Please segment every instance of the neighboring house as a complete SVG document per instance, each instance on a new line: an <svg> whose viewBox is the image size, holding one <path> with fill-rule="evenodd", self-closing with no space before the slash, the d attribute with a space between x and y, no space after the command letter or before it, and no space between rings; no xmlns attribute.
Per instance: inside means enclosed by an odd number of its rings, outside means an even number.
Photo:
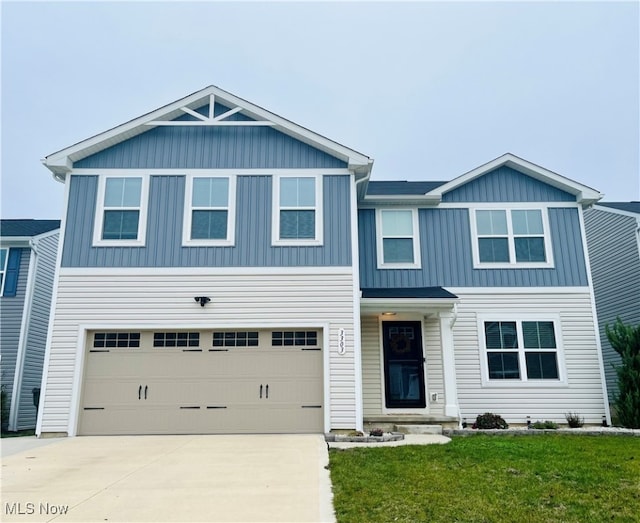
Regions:
<svg viewBox="0 0 640 523"><path fill-rule="evenodd" d="M0 360L2 390L6 395L5 408L9 409L8 430L12 431L35 428L37 412L35 404L40 388L50 311L60 225L60 220L4 219L0 222Z"/></svg>
<svg viewBox="0 0 640 523"><path fill-rule="evenodd" d="M589 254L602 348L607 388L609 395L609 402L613 403L615 395L618 391L617 378L614 366L620 364L620 357L611 346L605 332L605 327L613 325L618 317L626 324L635 325L640 324L640 201L632 202L600 202L585 213L585 224Z"/></svg>
<svg viewBox="0 0 640 523"><path fill-rule="evenodd" d="M526 423L526 417L564 421L564 412L579 411L589 423L599 423L608 413L589 274L585 256L582 211L601 197L598 192L509 154L448 182L373 182L372 159L213 86L44 158L44 163L66 187L67 198L56 297L43 381L43 403L37 431L42 434L108 434L322 432L410 422L456 424L490 409L513 423Z"/></svg>

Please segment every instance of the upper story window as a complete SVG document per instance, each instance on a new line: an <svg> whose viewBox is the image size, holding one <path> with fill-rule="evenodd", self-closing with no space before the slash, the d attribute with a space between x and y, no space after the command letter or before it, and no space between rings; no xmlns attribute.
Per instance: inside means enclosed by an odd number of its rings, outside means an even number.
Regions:
<svg viewBox="0 0 640 523"><path fill-rule="evenodd" d="M482 321L482 325L485 356L483 363L486 368L483 378L485 383L514 381L538 383L552 381L561 382L559 346L556 321L551 319L537 320L513 320L504 318L490 321Z"/></svg>
<svg viewBox="0 0 640 523"><path fill-rule="evenodd" d="M540 209L514 209L476 209L471 211L472 229L475 235L473 246L474 254L474 266L478 267L511 268L517 267L526 268L552 267L551 245L546 210Z"/></svg>
<svg viewBox="0 0 640 523"><path fill-rule="evenodd" d="M94 233L94 245L108 245L139 246L144 245L144 238L146 226L146 213L148 189L148 179L140 177L101 177L98 192L98 203L96 211L96 227Z"/></svg>
<svg viewBox="0 0 640 523"><path fill-rule="evenodd" d="M322 245L322 176L295 176L281 175L274 177L274 202L273 245Z"/></svg>
<svg viewBox="0 0 640 523"><path fill-rule="evenodd" d="M183 245L233 245L235 228L235 177L192 176L187 178L186 196L183 241Z"/></svg>
<svg viewBox="0 0 640 523"><path fill-rule="evenodd" d="M0 295L3 295L3 292L5 280L5 276L7 268L8 256L8 249L2 248L0 251Z"/></svg>
<svg viewBox="0 0 640 523"><path fill-rule="evenodd" d="M417 209L376 209L377 255L378 268L421 268L419 235L418 214Z"/></svg>

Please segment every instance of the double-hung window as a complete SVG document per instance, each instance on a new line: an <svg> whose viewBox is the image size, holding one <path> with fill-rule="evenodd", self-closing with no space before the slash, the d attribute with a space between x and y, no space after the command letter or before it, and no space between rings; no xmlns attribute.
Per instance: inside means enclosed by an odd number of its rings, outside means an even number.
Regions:
<svg viewBox="0 0 640 523"><path fill-rule="evenodd" d="M101 178L98 194L98 203L96 213L96 227L94 233L94 245L124 245L139 246L143 245L146 226L146 215L148 178L125 176L123 177L107 177Z"/></svg>
<svg viewBox="0 0 640 523"><path fill-rule="evenodd" d="M8 257L8 249L2 248L0 251L0 296L3 295L3 292L7 267Z"/></svg>
<svg viewBox="0 0 640 523"><path fill-rule="evenodd" d="M235 177L192 176L187 178L186 197L183 239L183 245L233 245L235 228Z"/></svg>
<svg viewBox="0 0 640 523"><path fill-rule="evenodd" d="M417 209L376 209L377 248L377 260L379 268L420 268L421 261L420 254L418 216Z"/></svg>
<svg viewBox="0 0 640 523"><path fill-rule="evenodd" d="M552 267L551 243L549 236L546 211L542 209L474 209L472 213L472 228L475 235L474 246L474 263L475 267L514 268Z"/></svg>
<svg viewBox="0 0 640 523"><path fill-rule="evenodd" d="M273 223L273 245L322 245L322 176L286 176L282 175L274 177L274 207L275 213Z"/></svg>
<svg viewBox="0 0 640 523"><path fill-rule="evenodd" d="M559 345L556 332L557 322L553 320L495 320L482 322L483 343L485 351L485 383L514 381L547 383L551 381L559 382L561 377L559 362Z"/></svg>

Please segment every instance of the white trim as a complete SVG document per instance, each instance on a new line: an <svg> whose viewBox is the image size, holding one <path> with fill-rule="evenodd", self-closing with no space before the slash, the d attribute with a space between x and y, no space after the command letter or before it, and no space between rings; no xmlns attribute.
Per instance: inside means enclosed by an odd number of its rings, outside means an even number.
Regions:
<svg viewBox="0 0 640 523"><path fill-rule="evenodd" d="M134 329L142 331L151 330L166 325L166 317L163 322L153 323L141 323L135 320L123 323L78 323L78 329L72 391L67 428L67 436L77 436L83 390L84 367L86 358L86 340L88 331L111 330L129 330ZM330 324L326 322L317 323L305 321L288 321L284 323L279 319L277 322L259 322L251 321L225 322L224 329L271 329L285 326L287 327L317 329L322 331L323 339L323 386L324 432L329 432L331 428L331 415L330 359ZM215 330L210 320L195 323L191 321L187 323L174 322L170 324L176 328L198 330L202 329ZM43 415L39 414L39 419Z"/></svg>
<svg viewBox="0 0 640 523"><path fill-rule="evenodd" d="M11 398L9 423L8 428L10 431L17 430L18 418L22 380L24 373L24 362L26 354L28 335L31 317L31 310L35 286L35 276L37 268L37 253L35 244L30 244L30 256L27 277L27 281L23 306L19 338L15 364L12 394ZM4 283L5 278L3 278L3 287Z"/></svg>
<svg viewBox="0 0 640 523"><path fill-rule="evenodd" d="M582 240L582 244L584 252L584 260L586 267L589 290L591 308L593 320L599 371L601 381L605 414L608 426L612 424L611 415L604 367L604 363L598 318L591 269L584 218L584 213L580 209L579 216L580 229ZM638 228L635 232L639 242L639 254L640 252L640 233ZM636 217L639 228L640 228L640 217Z"/></svg>
<svg viewBox="0 0 640 523"><path fill-rule="evenodd" d="M12 247L3 245L0 248L0 250L6 250L6 254L5 258L4 267L0 268L0 272L2 275L2 279L0 283L0 297L4 297L4 290L6 279L6 274L7 270L10 251Z"/></svg>
<svg viewBox="0 0 640 523"><path fill-rule="evenodd" d="M473 261L473 269L521 269L544 268L554 268L555 266L552 248L551 234L548 216L548 209L538 207L534 205L529 205L513 207L514 206L503 207L499 205L495 205L487 208L477 208L474 204L469 207L469 218L471 237ZM487 235L479 235L477 229L477 221L476 217L477 211L504 211L506 219L507 229L506 237L508 242L509 256L509 262L481 262L479 256L479 247L478 242L480 237L492 237ZM513 221L512 212L515 210L524 210L539 211L541 216L543 228L543 240L544 244L546 261L542 262L518 262L516 259L515 238L534 236L539 237L539 235L516 235L513 230Z"/></svg>
<svg viewBox="0 0 640 523"><path fill-rule="evenodd" d="M477 202L444 202L439 204L436 208L447 209L468 209L472 208L477 209L520 209L539 208L543 209L556 208L582 208L579 204L575 202L558 201L558 202L543 201L511 202Z"/></svg>
<svg viewBox="0 0 640 523"><path fill-rule="evenodd" d="M576 196L577 202L585 206L593 204L604 196L600 193L589 187L564 177L556 173L509 153L507 153L446 183L427 193L425 195L441 199L442 195L500 167L505 166L510 167L530 177Z"/></svg>
<svg viewBox="0 0 640 523"><path fill-rule="evenodd" d="M215 174L186 174L185 193L183 208L183 219L182 246L233 246L235 243L235 223L237 210L236 201L236 176L231 176ZM194 209L192 205L192 196L193 182L194 178L223 178L228 180L227 206L225 208L221 207L214 207L206 208L206 210L227 210L227 230L225 239L191 239L192 219L192 212Z"/></svg>
<svg viewBox="0 0 640 523"><path fill-rule="evenodd" d="M173 278L192 275L213 276L225 276L242 275L258 277L270 275L317 275L322 274L341 275L351 275L354 270L352 266L283 266L279 267L95 267L63 267L58 270L62 276L165 276Z"/></svg>
<svg viewBox="0 0 640 523"><path fill-rule="evenodd" d="M310 174L305 171L298 171L272 175L272 238L271 242L272 246L318 246L323 245L323 176ZM280 180L283 178L313 178L315 182L315 208L310 207L280 208ZM315 237L312 239L280 239L280 211L288 209L313 210L315 214Z"/></svg>
<svg viewBox="0 0 640 523"><path fill-rule="evenodd" d="M99 175L97 197L95 208L95 214L92 246L105 246L114 247L129 246L140 247L145 245L146 237L150 176L146 176L140 173L136 176L133 176L129 173L123 174L116 170L108 175ZM111 240L102 238L103 226L105 207L104 203L106 183L108 179L114 178L139 178L141 181L141 191L139 207L118 207L118 209L131 210L137 209L139 213L137 238L134 240Z"/></svg>
<svg viewBox="0 0 640 523"><path fill-rule="evenodd" d="M583 294L591 292L589 286L578 286L574 287L564 286L560 286L528 287L524 286L522 287L447 287L448 291L456 295L473 294L500 295L499 294Z"/></svg>
<svg viewBox="0 0 640 523"><path fill-rule="evenodd" d="M640 221L640 212L637 213L635 212L618 209L610 207L603 205L597 204L592 207L592 209L626 216L635 218ZM602 203L607 203L606 201Z"/></svg>
<svg viewBox="0 0 640 523"><path fill-rule="evenodd" d="M40 436L42 432L42 426L44 409L47 399L47 386L51 354L53 333L57 304L62 255L66 231L67 213L65 212L62 216L59 231L60 235L58 240L53 282L46 342L43 363L43 368L41 384L40 404L38 410L36 425L36 436ZM64 195L63 209L68 209L70 189L70 181L66 179L63 182L65 186Z"/></svg>
<svg viewBox="0 0 640 523"><path fill-rule="evenodd" d="M418 208L395 208L391 209L376 209L376 239L377 269L421 269L421 256L420 233L418 212ZM414 258L412 263L404 262L395 263L393 262L384 262L384 254L383 241L384 239L382 225L382 213L392 211L390 212L404 211L411 212L412 220L412 237ZM405 235L400 238L408 238Z"/></svg>
<svg viewBox="0 0 640 523"><path fill-rule="evenodd" d="M484 310L476 316L482 387L486 388L519 388L523 387L544 388L568 387L563 344L561 317L559 313L514 313L509 309L497 309L492 311ZM519 364L520 378L516 379L493 380L489 379L488 373L487 352L484 326L485 322L516 322L518 345L517 351ZM545 322L553 321L556 349L539 349L544 352L555 352L559 379L529 379L527 375L525 356L526 352L532 352L538 349L525 349L522 328L522 322Z"/></svg>
<svg viewBox="0 0 640 523"><path fill-rule="evenodd" d="M360 306L359 251L358 211L357 204L357 185L366 179L357 180L353 179L350 184L351 196L350 200L351 210L350 216L351 222L351 244L353 284L352 296L353 302L353 340L354 364L355 408L355 430L363 431L363 422L364 418L363 409L363 386L362 363L362 342Z"/></svg>
<svg viewBox="0 0 640 523"><path fill-rule="evenodd" d="M219 121L215 120L195 121L166 121L156 120L156 121L144 123L143 125L152 127L159 126L188 126L192 127L197 126L209 126L211 127L218 126L276 126L276 123L268 121L244 121L240 120L234 121Z"/></svg>
<svg viewBox="0 0 640 523"><path fill-rule="evenodd" d="M453 326L455 322L457 313L455 309L452 311L440 312L438 316L441 344L441 349L443 380L443 386L445 398L444 414L459 419L460 415L460 411L457 390L457 374L455 364L455 348L453 332Z"/></svg>
<svg viewBox="0 0 640 523"><path fill-rule="evenodd" d="M101 175L110 175L125 176L129 175L134 176L148 175L153 176L164 176L187 175L194 174L206 176L225 175L229 176L233 175L242 176L262 175L267 176L282 174L290 174L293 169L277 168L253 168L249 169L229 168L206 168L202 169L190 168L169 169L145 168L109 169L101 168L89 169L91 168L79 168L70 170L69 175L88 175L92 176ZM353 172L345 168L305 168L303 172L307 175L353 175Z"/></svg>

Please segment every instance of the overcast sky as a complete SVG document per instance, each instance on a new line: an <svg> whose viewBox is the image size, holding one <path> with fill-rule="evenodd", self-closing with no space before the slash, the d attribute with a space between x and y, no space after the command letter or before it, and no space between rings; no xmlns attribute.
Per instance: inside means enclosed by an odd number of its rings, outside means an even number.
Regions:
<svg viewBox="0 0 640 523"><path fill-rule="evenodd" d="M2 218L60 218L63 208L63 188L40 162L43 157L213 84L375 159L372 180L450 180L508 151L602 192L608 201L640 200L639 147L640 21L639 2L447 2L307 3L131 2L3 2L2 7Z"/></svg>

